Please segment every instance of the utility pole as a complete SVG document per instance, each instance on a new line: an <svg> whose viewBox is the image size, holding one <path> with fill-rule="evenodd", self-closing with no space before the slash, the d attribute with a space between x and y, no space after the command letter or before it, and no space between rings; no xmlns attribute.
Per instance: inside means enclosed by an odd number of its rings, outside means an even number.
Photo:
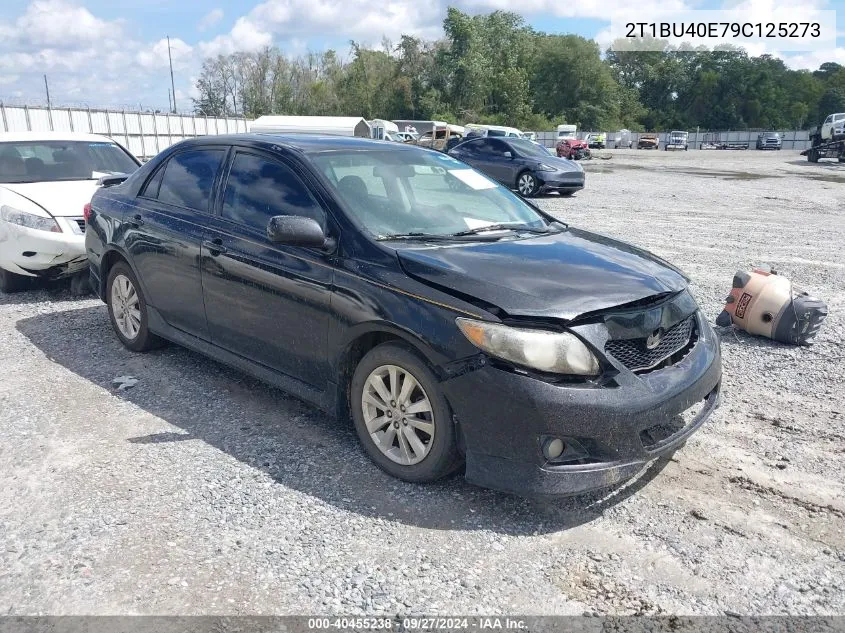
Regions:
<svg viewBox="0 0 845 633"><path fill-rule="evenodd" d="M49 87L46 74L44 74L44 80L46 93L48 109L51 108L51 102L49 90Z"/></svg>
<svg viewBox="0 0 845 633"><path fill-rule="evenodd" d="M171 89L168 89L168 105L172 112L176 110L173 107L173 103L171 97Z"/></svg>
<svg viewBox="0 0 845 633"><path fill-rule="evenodd" d="M172 111L175 115L176 111L176 107L175 86L173 70L171 51L170 45L169 34L167 37L168 51L169 63L170 67L171 85L172 92L173 98L173 106Z"/></svg>

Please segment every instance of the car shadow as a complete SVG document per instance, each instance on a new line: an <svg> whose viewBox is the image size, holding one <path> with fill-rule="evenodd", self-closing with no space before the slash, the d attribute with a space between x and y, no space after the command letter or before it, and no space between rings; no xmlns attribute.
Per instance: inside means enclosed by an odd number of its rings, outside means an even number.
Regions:
<svg viewBox="0 0 845 633"><path fill-rule="evenodd" d="M32 279L28 288L19 292L9 293L0 292L0 305L23 305L36 303L75 300L96 297L92 292L80 296L72 293L69 279L49 280Z"/></svg>
<svg viewBox="0 0 845 633"><path fill-rule="evenodd" d="M92 307L42 314L18 321L17 329L51 360L177 428L139 437L127 427L125 440L152 452L161 444L197 439L266 474L280 485L295 489L344 510L389 521L441 530L488 530L515 536L554 532L588 523L643 488L664 469L672 457L657 461L630 482L602 492L544 502L528 500L470 485L460 475L428 485L411 484L392 478L375 467L362 452L350 422L338 420L282 392L233 369L173 344L143 355L126 350L113 334L105 306ZM121 391L112 383L117 376L132 375L140 380L135 387ZM127 424L125 412L120 421L113 419L108 423Z"/></svg>

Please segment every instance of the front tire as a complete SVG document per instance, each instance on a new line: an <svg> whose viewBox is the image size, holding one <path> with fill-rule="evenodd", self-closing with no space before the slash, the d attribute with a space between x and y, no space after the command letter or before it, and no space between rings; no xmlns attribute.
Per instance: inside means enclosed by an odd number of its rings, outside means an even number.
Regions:
<svg viewBox="0 0 845 633"><path fill-rule="evenodd" d="M129 265L122 261L115 264L110 270L106 290L106 298L110 319L114 330L123 345L132 351L145 352L161 345L163 341L148 330L148 314L146 302L137 279Z"/></svg>
<svg viewBox="0 0 845 633"><path fill-rule="evenodd" d="M10 272L0 267L0 292L9 294L24 291L29 285L29 278L25 276Z"/></svg>
<svg viewBox="0 0 845 633"><path fill-rule="evenodd" d="M462 460L457 449L454 424L448 404L442 394L436 377L421 358L405 346L397 343L385 343L369 351L357 366L352 378L350 393L350 401L355 428L363 448L373 462L388 474L406 481L418 483L435 481L452 473L461 466Z"/></svg>
<svg viewBox="0 0 845 633"><path fill-rule="evenodd" d="M517 178L517 189L522 196L527 197L532 197L536 195L539 189L539 184L536 177L529 172L522 172Z"/></svg>

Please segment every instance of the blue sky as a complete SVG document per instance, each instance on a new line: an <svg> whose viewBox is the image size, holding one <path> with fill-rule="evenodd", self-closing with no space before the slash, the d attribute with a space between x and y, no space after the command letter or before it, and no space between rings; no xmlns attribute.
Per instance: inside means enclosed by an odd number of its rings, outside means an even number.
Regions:
<svg viewBox="0 0 845 633"><path fill-rule="evenodd" d="M519 11L534 29L554 33L574 33L603 42L612 15L631 6L629 0L523 0L518 5L509 0L390 0L381 4L367 0L211 0L207 2L160 0L5 0L0 22L0 99L15 103L44 101L43 74L48 74L54 103L167 108L169 80L165 36L170 35L176 73L177 103L181 111L190 109L196 76L204 56L241 50L254 50L271 43L293 54L333 47L345 56L351 39L368 44L379 44L384 34L395 41L402 32L428 38L438 37L447 6L452 5L473 13L502 9ZM810 18L815 10L837 10L837 45L825 51L785 53L772 44L750 53L768 52L782 57L791 67L815 69L823 61L845 62L845 0L639 0L637 10L644 20L666 6L682 9L717 9L741 5L759 20L766 20L776 10L799 7Z"/></svg>

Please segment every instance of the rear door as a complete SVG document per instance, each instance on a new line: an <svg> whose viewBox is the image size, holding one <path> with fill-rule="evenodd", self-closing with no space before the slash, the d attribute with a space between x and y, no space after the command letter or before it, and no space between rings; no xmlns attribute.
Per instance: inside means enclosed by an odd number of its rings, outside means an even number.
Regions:
<svg viewBox="0 0 845 633"><path fill-rule="evenodd" d="M453 152L455 156L491 177L509 186L513 186L516 177L511 175L513 161L505 157L504 152L509 149L506 144L494 138L485 137L463 143L456 147Z"/></svg>
<svg viewBox="0 0 845 633"><path fill-rule="evenodd" d="M267 226L271 217L281 215L309 216L315 219L325 228L330 219L311 188L312 183L306 173L293 162L246 148L236 148L230 158L217 213L209 225L202 251L203 291L211 339L215 345L323 390L327 377L327 323L334 263L332 256L320 249L278 245L267 239Z"/></svg>
<svg viewBox="0 0 845 633"><path fill-rule="evenodd" d="M148 304L156 310L168 325L208 341L209 333L205 315L200 270L200 254L204 225L210 216L212 193L221 171L228 148L223 146L207 147L203 146L179 151L157 169L141 190L136 208L127 213L124 219L126 227L125 244L139 274Z"/></svg>

